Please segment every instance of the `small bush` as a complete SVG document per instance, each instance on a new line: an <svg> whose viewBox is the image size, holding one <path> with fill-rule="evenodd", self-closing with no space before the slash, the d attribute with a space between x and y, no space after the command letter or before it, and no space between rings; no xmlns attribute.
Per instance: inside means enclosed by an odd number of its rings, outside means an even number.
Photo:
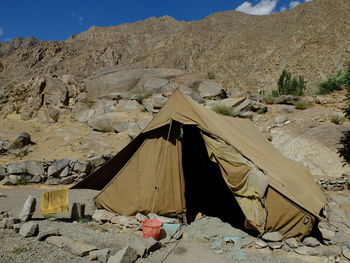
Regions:
<svg viewBox="0 0 350 263"><path fill-rule="evenodd" d="M277 98L271 95L273 94L266 96L264 100L266 104L275 104L275 99Z"/></svg>
<svg viewBox="0 0 350 263"><path fill-rule="evenodd" d="M208 80L209 79L215 79L216 77L215 73L210 71L210 72L207 73Z"/></svg>
<svg viewBox="0 0 350 263"><path fill-rule="evenodd" d="M17 182L17 185L25 185L29 184L30 180L30 178L26 176L22 176L17 180L16 184Z"/></svg>
<svg viewBox="0 0 350 263"><path fill-rule="evenodd" d="M334 76L329 77L327 80L318 84L319 87L317 91L317 94L322 95L328 94L337 91L341 90L344 87L350 87L350 68L345 69L347 70L341 70Z"/></svg>
<svg viewBox="0 0 350 263"><path fill-rule="evenodd" d="M278 91L277 89L279 95L289 95L300 96L304 95L304 93L306 89L304 78L303 76L294 77L288 70L284 69L281 74L277 84L278 88Z"/></svg>
<svg viewBox="0 0 350 263"><path fill-rule="evenodd" d="M227 116L234 116L233 109L227 106L221 104L217 104L212 107L212 109L213 111L219 114Z"/></svg>
<svg viewBox="0 0 350 263"><path fill-rule="evenodd" d="M278 90L272 90L271 95L273 97L279 97L279 95Z"/></svg>
<svg viewBox="0 0 350 263"><path fill-rule="evenodd" d="M307 108L309 106L309 102L308 102L304 100L300 100L294 103L295 108L299 110L303 110Z"/></svg>
<svg viewBox="0 0 350 263"><path fill-rule="evenodd" d="M342 114L336 113L332 113L330 116L330 121L338 125L343 123L345 120L344 116L340 115Z"/></svg>
<svg viewBox="0 0 350 263"><path fill-rule="evenodd" d="M350 88L348 88L348 92L344 100L344 101L346 104L345 108L342 109L343 112L345 117L346 118L350 120Z"/></svg>

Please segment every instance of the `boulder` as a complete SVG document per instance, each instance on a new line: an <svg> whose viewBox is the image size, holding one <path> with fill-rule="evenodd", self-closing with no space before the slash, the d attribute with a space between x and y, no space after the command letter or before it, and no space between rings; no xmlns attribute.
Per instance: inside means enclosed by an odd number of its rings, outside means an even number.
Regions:
<svg viewBox="0 0 350 263"><path fill-rule="evenodd" d="M79 173L88 173L90 170L90 163L87 161L79 161L75 162L75 163L73 167L73 171Z"/></svg>
<svg viewBox="0 0 350 263"><path fill-rule="evenodd" d="M115 126L119 124L124 122L129 119L128 114L129 113L123 112L110 112L103 115L94 117L89 119L88 124L93 130L104 132L108 132L113 131Z"/></svg>
<svg viewBox="0 0 350 263"><path fill-rule="evenodd" d="M59 173L58 177L62 178L67 177L70 173L70 168L71 167L67 166Z"/></svg>
<svg viewBox="0 0 350 263"><path fill-rule="evenodd" d="M66 176L68 177L61 178L60 183L61 184L65 185L70 184L74 182L75 176Z"/></svg>
<svg viewBox="0 0 350 263"><path fill-rule="evenodd" d="M22 209L19 214L19 220L20 218L21 222L25 222L31 220L33 213L34 215L36 203L36 198L32 196L29 196L26 200L24 204Z"/></svg>
<svg viewBox="0 0 350 263"><path fill-rule="evenodd" d="M39 233L37 237L38 241L43 241L47 239L48 237L53 236L58 236L60 235L59 230L60 229L55 228L52 228L48 229Z"/></svg>
<svg viewBox="0 0 350 263"><path fill-rule="evenodd" d="M48 176L58 176L60 172L64 170L69 164L69 160L67 159L60 159L58 160L57 160L49 166L48 171Z"/></svg>
<svg viewBox="0 0 350 263"><path fill-rule="evenodd" d="M62 248L66 246L70 243L73 242L72 240L66 237L62 236L49 236L51 237L47 237L45 241L50 244L60 248Z"/></svg>
<svg viewBox="0 0 350 263"><path fill-rule="evenodd" d="M299 245L298 241L294 238L289 238L285 240L285 243L291 248L297 248Z"/></svg>
<svg viewBox="0 0 350 263"><path fill-rule="evenodd" d="M8 164L7 169L8 174L25 174L26 172L26 167L25 162L16 162Z"/></svg>
<svg viewBox="0 0 350 263"><path fill-rule="evenodd" d="M282 240L283 238L283 236L278 232L267 232L269 233L265 233L262 237L263 240L273 242L278 242Z"/></svg>
<svg viewBox="0 0 350 263"><path fill-rule="evenodd" d="M132 263L136 261L137 259L137 252L132 248L128 246L120 250L114 255L109 257L107 263Z"/></svg>
<svg viewBox="0 0 350 263"><path fill-rule="evenodd" d="M115 218L116 214L103 209L97 209L92 216L92 219L98 222L105 222L110 221L114 216Z"/></svg>
<svg viewBox="0 0 350 263"><path fill-rule="evenodd" d="M302 247L299 247L293 250L298 254L303 255L308 255L315 256L320 254L320 253L316 248L304 246L300 246Z"/></svg>
<svg viewBox="0 0 350 263"><path fill-rule="evenodd" d="M321 222L318 224L318 228L320 231L324 240L328 240L328 241L333 239L334 238L337 231L337 229L332 226L329 225L323 222Z"/></svg>
<svg viewBox="0 0 350 263"><path fill-rule="evenodd" d="M72 254L76 256L83 257L89 254L90 251L96 250L98 249L94 246L84 243L80 241L72 241L64 246L63 249L63 250Z"/></svg>
<svg viewBox="0 0 350 263"><path fill-rule="evenodd" d="M25 222L21 227L19 231L19 234L23 237L27 238L28 237L32 237L37 235L39 231L39 225L37 223L33 222Z"/></svg>
<svg viewBox="0 0 350 263"><path fill-rule="evenodd" d="M38 161L28 160L29 161L25 161L25 167L26 173L27 173L33 176L43 176L45 173L44 167L42 163L43 162Z"/></svg>
<svg viewBox="0 0 350 263"><path fill-rule="evenodd" d="M282 104L295 105L293 104L301 99L297 96L289 95L280 95L280 96L275 98L275 104Z"/></svg>
<svg viewBox="0 0 350 263"><path fill-rule="evenodd" d="M89 165L93 166L91 167L95 169L105 163L107 161L101 156L94 156L96 157L92 157L86 160L91 164Z"/></svg>
<svg viewBox="0 0 350 263"><path fill-rule="evenodd" d="M197 85L197 90L202 98L214 97L220 95L221 93L222 86L213 80L202 80L204 81L200 81Z"/></svg>
<svg viewBox="0 0 350 263"><path fill-rule="evenodd" d="M28 145L33 144L33 142L31 140L31 135L29 133L25 132L24 132L20 134L10 146L9 149L20 149Z"/></svg>
<svg viewBox="0 0 350 263"><path fill-rule="evenodd" d="M304 239L303 243L305 246L314 247L319 246L320 244L320 243L316 238L310 237L308 237Z"/></svg>
<svg viewBox="0 0 350 263"><path fill-rule="evenodd" d="M136 252L139 257L146 257L149 253L154 251L160 248L160 243L151 237L144 239L143 239L136 237L131 245L131 248L135 249Z"/></svg>
<svg viewBox="0 0 350 263"><path fill-rule="evenodd" d="M60 79L47 77L46 79L45 77L46 85L44 91L44 105L59 106L57 107L64 106L68 106L69 101L68 90L66 86Z"/></svg>

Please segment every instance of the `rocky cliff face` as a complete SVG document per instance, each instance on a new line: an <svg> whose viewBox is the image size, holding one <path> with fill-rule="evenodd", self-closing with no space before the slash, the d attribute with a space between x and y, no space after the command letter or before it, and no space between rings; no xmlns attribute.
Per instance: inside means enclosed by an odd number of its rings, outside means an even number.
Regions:
<svg viewBox="0 0 350 263"><path fill-rule="evenodd" d="M71 74L82 80L101 67L116 65L173 68L193 72L204 78L209 74L214 77L227 89L237 88L245 91L270 90L276 87L276 80L283 68L288 67L294 74L303 74L308 83L309 88L313 88L315 84L350 61L350 0L315 0L303 4L289 11L266 16L253 16L233 11L214 14L202 20L191 22L181 22L170 17L152 18L139 22L110 27L94 27L65 41L28 41L11 48L5 47L12 44L2 43L0 47L0 90L15 86L20 86L21 82L39 74L53 74L58 75Z"/></svg>

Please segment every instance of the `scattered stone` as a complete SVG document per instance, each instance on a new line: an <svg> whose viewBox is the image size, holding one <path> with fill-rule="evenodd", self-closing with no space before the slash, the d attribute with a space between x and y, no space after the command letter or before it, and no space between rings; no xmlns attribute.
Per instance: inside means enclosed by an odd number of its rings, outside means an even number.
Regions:
<svg viewBox="0 0 350 263"><path fill-rule="evenodd" d="M24 132L20 134L16 139L10 146L9 149L20 149L27 145L33 144L33 142L31 140L31 135L29 133L25 132Z"/></svg>
<svg viewBox="0 0 350 263"><path fill-rule="evenodd" d="M57 247L62 248L66 246L70 243L73 242L72 240L66 237L62 236L51 236L45 239L46 242Z"/></svg>
<svg viewBox="0 0 350 263"><path fill-rule="evenodd" d="M64 246L63 249L64 250L76 256L78 256L82 257L88 255L90 251L95 250L97 250L98 249L94 246L87 244L84 243L80 241L72 241Z"/></svg>
<svg viewBox="0 0 350 263"><path fill-rule="evenodd" d="M149 219L158 220L162 222L163 223L178 223L177 219L176 218L172 218L156 215L158 214L153 213L149 213L148 216Z"/></svg>
<svg viewBox="0 0 350 263"><path fill-rule="evenodd" d="M110 257L107 262L108 263L132 263L136 261L137 259L137 252L132 248L128 246L118 251L115 255L111 256Z"/></svg>
<svg viewBox="0 0 350 263"><path fill-rule="evenodd" d="M315 256L319 254L319 251L316 249L312 247L302 246L300 247L299 247L293 250L298 254L303 255L310 255Z"/></svg>
<svg viewBox="0 0 350 263"><path fill-rule="evenodd" d="M283 247L284 243L282 242L268 242L268 246L272 249L279 249Z"/></svg>
<svg viewBox="0 0 350 263"><path fill-rule="evenodd" d="M267 232L269 233L265 233L262 237L262 239L264 239L266 241L274 242L278 242L282 240L283 238L283 236L278 232Z"/></svg>
<svg viewBox="0 0 350 263"><path fill-rule="evenodd" d="M24 162L16 162L8 164L7 169L8 174L24 174L26 173L26 169L25 164Z"/></svg>
<svg viewBox="0 0 350 263"><path fill-rule="evenodd" d="M318 225L318 227L321 233L324 240L332 240L335 236L335 232L336 234L337 229L323 222L320 222Z"/></svg>
<svg viewBox="0 0 350 263"><path fill-rule="evenodd" d="M60 183L65 185L73 183L74 181L75 176L66 176L68 177L61 178Z"/></svg>
<svg viewBox="0 0 350 263"><path fill-rule="evenodd" d="M143 220L150 219L148 217L140 213L137 213L135 217L139 222L142 222Z"/></svg>
<svg viewBox="0 0 350 263"><path fill-rule="evenodd" d="M93 168L96 168L100 166L105 163L105 159L101 156L96 156L91 158L90 158L87 160Z"/></svg>
<svg viewBox="0 0 350 263"><path fill-rule="evenodd" d="M58 236L60 235L59 230L59 229L50 228L50 229L40 232L37 238L39 242L40 241L44 241L47 238L51 236Z"/></svg>
<svg viewBox="0 0 350 263"><path fill-rule="evenodd" d="M60 184L61 179L60 178L50 177L49 177L45 183L45 184L50 185L56 185Z"/></svg>
<svg viewBox="0 0 350 263"><path fill-rule="evenodd" d="M304 239L303 244L310 247L315 247L320 245L320 243L316 238L310 237L308 237Z"/></svg>
<svg viewBox="0 0 350 263"><path fill-rule="evenodd" d="M69 160L67 159L60 159L51 164L48 169L48 174L46 174L50 177L51 176L55 176L57 175L69 165Z"/></svg>
<svg viewBox="0 0 350 263"><path fill-rule="evenodd" d="M289 238L285 240L285 243L291 248L297 248L299 245L298 241L294 238Z"/></svg>
<svg viewBox="0 0 350 263"><path fill-rule="evenodd" d="M92 219L98 222L105 222L110 221L114 216L115 218L116 214L103 209L97 209L99 210L95 210L94 214L92 215Z"/></svg>
<svg viewBox="0 0 350 263"><path fill-rule="evenodd" d="M87 161L78 161L74 164L73 171L74 171L78 173L88 173L90 169L90 163Z"/></svg>
<svg viewBox="0 0 350 263"><path fill-rule="evenodd" d="M20 218L21 222L25 222L31 220L32 216L35 211L36 202L36 198L32 196L29 196L25 202L22 209L19 214L19 220Z"/></svg>
<svg viewBox="0 0 350 263"><path fill-rule="evenodd" d="M265 248L269 245L267 243L260 239L256 239L254 243L256 248L261 249L261 248Z"/></svg>
<svg viewBox="0 0 350 263"><path fill-rule="evenodd" d="M70 174L70 170L69 166L67 166L60 172L58 177L62 178L66 177Z"/></svg>
<svg viewBox="0 0 350 263"><path fill-rule="evenodd" d="M34 175L30 180L29 182L32 183L40 183L42 181L42 177L38 175Z"/></svg>
<svg viewBox="0 0 350 263"><path fill-rule="evenodd" d="M22 223L16 223L18 224L14 224L13 227L14 231L17 233L18 233L22 225Z"/></svg>
<svg viewBox="0 0 350 263"><path fill-rule="evenodd" d="M23 237L27 238L28 237L32 237L37 235L39 231L39 225L37 223L33 222L25 222L21 227L19 231L19 234Z"/></svg>
<svg viewBox="0 0 350 263"><path fill-rule="evenodd" d="M136 219L125 216L121 216L117 215L119 216L115 216L108 221L112 222L110 223L117 224L128 227L137 226L139 225L139 223Z"/></svg>
<svg viewBox="0 0 350 263"><path fill-rule="evenodd" d="M151 237L144 239L143 239L136 237L133 242L131 246L131 248L135 249L136 252L138 256L142 257L146 257L149 253L154 251L160 248L160 243Z"/></svg>
<svg viewBox="0 0 350 263"><path fill-rule="evenodd" d="M26 173L27 173L33 176L39 176L39 177L44 175L45 173L44 167L42 163L43 162L38 161L28 160L29 161L25 161L25 167Z"/></svg>

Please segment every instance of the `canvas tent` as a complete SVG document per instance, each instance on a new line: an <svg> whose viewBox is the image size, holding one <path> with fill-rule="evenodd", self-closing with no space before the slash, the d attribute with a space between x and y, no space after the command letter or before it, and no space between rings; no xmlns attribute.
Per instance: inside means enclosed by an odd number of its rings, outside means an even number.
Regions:
<svg viewBox="0 0 350 263"><path fill-rule="evenodd" d="M153 212L162 215L173 216L185 213L189 215L198 212L211 213L234 218L243 217L248 225L262 233L266 231L278 231L285 237L302 237L309 234L325 203L325 198L308 171L304 166L285 157L267 140L249 120L220 115L204 107L185 95L180 90L175 90L172 96L142 133L98 170L73 187L101 190L94 200L97 206L124 215L133 215L139 212L144 213Z"/></svg>

